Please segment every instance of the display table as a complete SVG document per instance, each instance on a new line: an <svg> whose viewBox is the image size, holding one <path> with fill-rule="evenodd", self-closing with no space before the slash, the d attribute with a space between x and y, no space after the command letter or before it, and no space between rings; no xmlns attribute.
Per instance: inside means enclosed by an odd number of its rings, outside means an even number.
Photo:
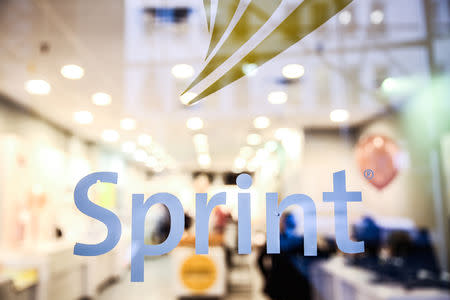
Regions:
<svg viewBox="0 0 450 300"><path fill-rule="evenodd" d="M0 299L13 300L25 300L36 299L34 298L35 292L35 286L30 286L25 289L21 290L17 290L12 280L0 277Z"/></svg>
<svg viewBox="0 0 450 300"><path fill-rule="evenodd" d="M120 249L116 249L104 255L96 257L82 257L73 255L73 244L65 242L53 242L44 244L32 249L8 250L4 250L0 251L0 264L10 269L21 270L37 270L36 295L36 300L73 300L85 297L95 298L99 287L112 278L119 276L121 270L126 268L120 265L119 260Z"/></svg>
<svg viewBox="0 0 450 300"><path fill-rule="evenodd" d="M73 245L61 242L55 242L42 245L32 249L9 250L5 250L0 253L0 263L8 268L19 270L28 270L33 269L37 271L36 300L52 300L69 299L67 300L77 299L83 296L83 262L81 258L73 255Z"/></svg>
<svg viewBox="0 0 450 300"><path fill-rule="evenodd" d="M390 284L374 284L370 282L374 276L371 272L355 267L345 265L343 257L339 256L323 262L319 263L311 267L311 274L315 298L317 300L326 300L330 299L337 300L410 300L450 300L450 296L448 292L443 290L418 288L419 289L407 290L400 285Z"/></svg>
<svg viewBox="0 0 450 300"><path fill-rule="evenodd" d="M201 297L216 298L222 298L226 292L226 274L225 253L223 248L219 246L210 246L208 255L196 255L194 247L184 246L175 248L170 254L171 258L171 267L175 284L174 283L175 294L177 298Z"/></svg>

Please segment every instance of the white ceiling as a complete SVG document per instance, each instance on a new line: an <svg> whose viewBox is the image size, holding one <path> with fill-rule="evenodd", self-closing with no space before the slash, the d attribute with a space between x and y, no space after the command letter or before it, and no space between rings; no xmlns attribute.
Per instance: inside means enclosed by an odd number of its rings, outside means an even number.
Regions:
<svg viewBox="0 0 450 300"><path fill-rule="evenodd" d="M118 0L0 0L0 91L86 139L99 140L103 129L115 129L121 133L120 141L135 140L140 133L150 134L176 161L187 167L196 168L196 156L192 141L192 133L184 124L189 117L200 116L205 122L204 133L208 134L213 168L230 168L248 133L257 131L252 126L253 117L266 114L272 121L272 126L260 132L269 140L277 127L336 127L329 119L330 110L337 108L349 109L351 115L350 124L356 124L383 110L383 106L376 97L376 69L380 66L388 68L387 74L401 74L401 69L386 62L386 52L373 47L377 41L384 42L389 38L397 41L399 35L370 35L365 30L369 25L366 17L370 11L369 1L351 4L350 9L354 10L361 30L349 35L337 32L337 20L333 19L323 28L262 67L254 77L242 79L192 107L184 107L177 97L190 82L177 80L171 74L171 68L178 63L192 64L197 72L201 70L209 41L201 0L188 1ZM159 3L168 5L185 4L194 9L187 25L152 24L140 11L143 6ZM416 64L407 72L421 72L426 66L422 48L402 49L389 52L392 61L407 60L415 56ZM305 66L305 76L297 83L287 86L278 83L281 78L281 67L289 63L299 63ZM52 86L51 94L44 96L31 96L24 91L24 82L30 79L46 79ZM75 81L65 79L60 74L60 68L67 64L77 64L85 69L85 77ZM107 107L96 107L91 102L91 94L101 91L112 94L113 104ZM288 103L281 105L273 105L267 102L267 94L274 90L285 90L289 96ZM94 123L82 126L73 121L73 112L89 109L94 115ZM125 116L137 119L138 129L129 133L119 129L119 120ZM403 9L401 16L415 21L419 13L413 4ZM424 33L415 27L413 35L404 28L400 37L413 40ZM38 47L43 40L51 46L48 54L41 54ZM315 50L319 44L325 48L323 55L317 55ZM369 51L357 50L366 47Z"/></svg>

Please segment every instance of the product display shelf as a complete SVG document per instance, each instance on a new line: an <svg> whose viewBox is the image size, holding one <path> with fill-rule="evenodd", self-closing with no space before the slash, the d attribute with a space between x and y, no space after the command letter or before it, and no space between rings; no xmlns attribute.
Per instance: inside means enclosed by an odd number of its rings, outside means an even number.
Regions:
<svg viewBox="0 0 450 300"><path fill-rule="evenodd" d="M372 282L375 274L363 269L346 265L343 256L338 256L327 261L313 265L311 272L313 287L320 287L320 290L315 289L315 300L329 299L342 300L450 300L450 296L448 291L431 288L416 288L408 290L397 284L376 284Z"/></svg>

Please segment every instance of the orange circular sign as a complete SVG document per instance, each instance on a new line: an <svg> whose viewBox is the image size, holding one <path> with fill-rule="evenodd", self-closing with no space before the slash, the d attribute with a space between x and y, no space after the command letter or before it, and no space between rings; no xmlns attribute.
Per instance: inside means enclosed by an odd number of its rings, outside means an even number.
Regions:
<svg viewBox="0 0 450 300"><path fill-rule="evenodd" d="M208 256L200 255L192 255L185 260L182 265L180 275L184 286L194 292L203 292L212 287L216 281L217 277L217 272L216 267L213 260L211 260Z"/></svg>

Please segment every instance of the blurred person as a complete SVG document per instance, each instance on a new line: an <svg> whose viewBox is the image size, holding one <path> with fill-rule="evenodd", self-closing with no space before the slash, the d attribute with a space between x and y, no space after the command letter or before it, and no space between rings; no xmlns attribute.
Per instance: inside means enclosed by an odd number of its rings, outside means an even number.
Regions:
<svg viewBox="0 0 450 300"><path fill-rule="evenodd" d="M258 258L258 266L265 280L264 291L271 299L276 300L302 299L305 300L312 299L311 286L308 277L309 266L316 258L303 256L304 246L304 239L303 235L299 234L296 219L292 212L287 212L281 216L280 224L280 254L272 255L267 254L266 247L263 247ZM323 252L318 251L318 257L323 256Z"/></svg>
<svg viewBox="0 0 450 300"><path fill-rule="evenodd" d="M154 244L159 244L165 241L167 238L170 232L170 217L171 219L170 213L168 209L165 205L158 204L154 206L157 207L156 214L154 218L155 225L155 229L151 238Z"/></svg>
<svg viewBox="0 0 450 300"><path fill-rule="evenodd" d="M417 235L414 240L414 248L412 252L410 262L414 264L417 269L423 269L427 270L431 272L438 273L441 271L432 244L428 230L424 228L420 228L417 233Z"/></svg>
<svg viewBox="0 0 450 300"><path fill-rule="evenodd" d="M213 208L213 216L212 220L213 224L213 232L216 234L223 234L225 231L226 226L227 226L231 219L231 214L224 207L220 206Z"/></svg>
<svg viewBox="0 0 450 300"><path fill-rule="evenodd" d="M190 234L190 231L192 227L193 223L193 219L186 211L184 215L185 220L185 224L184 229L185 234Z"/></svg>
<svg viewBox="0 0 450 300"><path fill-rule="evenodd" d="M195 234L193 224L194 226L194 218L190 216L190 214L186 212L184 214L184 218L185 222L183 235L181 240L179 244L181 246L186 246L195 247Z"/></svg>
<svg viewBox="0 0 450 300"><path fill-rule="evenodd" d="M365 247L364 256L373 257L377 257L380 250L381 242L381 230L372 217L364 216L359 225L354 228L354 239L357 240L364 241Z"/></svg>

